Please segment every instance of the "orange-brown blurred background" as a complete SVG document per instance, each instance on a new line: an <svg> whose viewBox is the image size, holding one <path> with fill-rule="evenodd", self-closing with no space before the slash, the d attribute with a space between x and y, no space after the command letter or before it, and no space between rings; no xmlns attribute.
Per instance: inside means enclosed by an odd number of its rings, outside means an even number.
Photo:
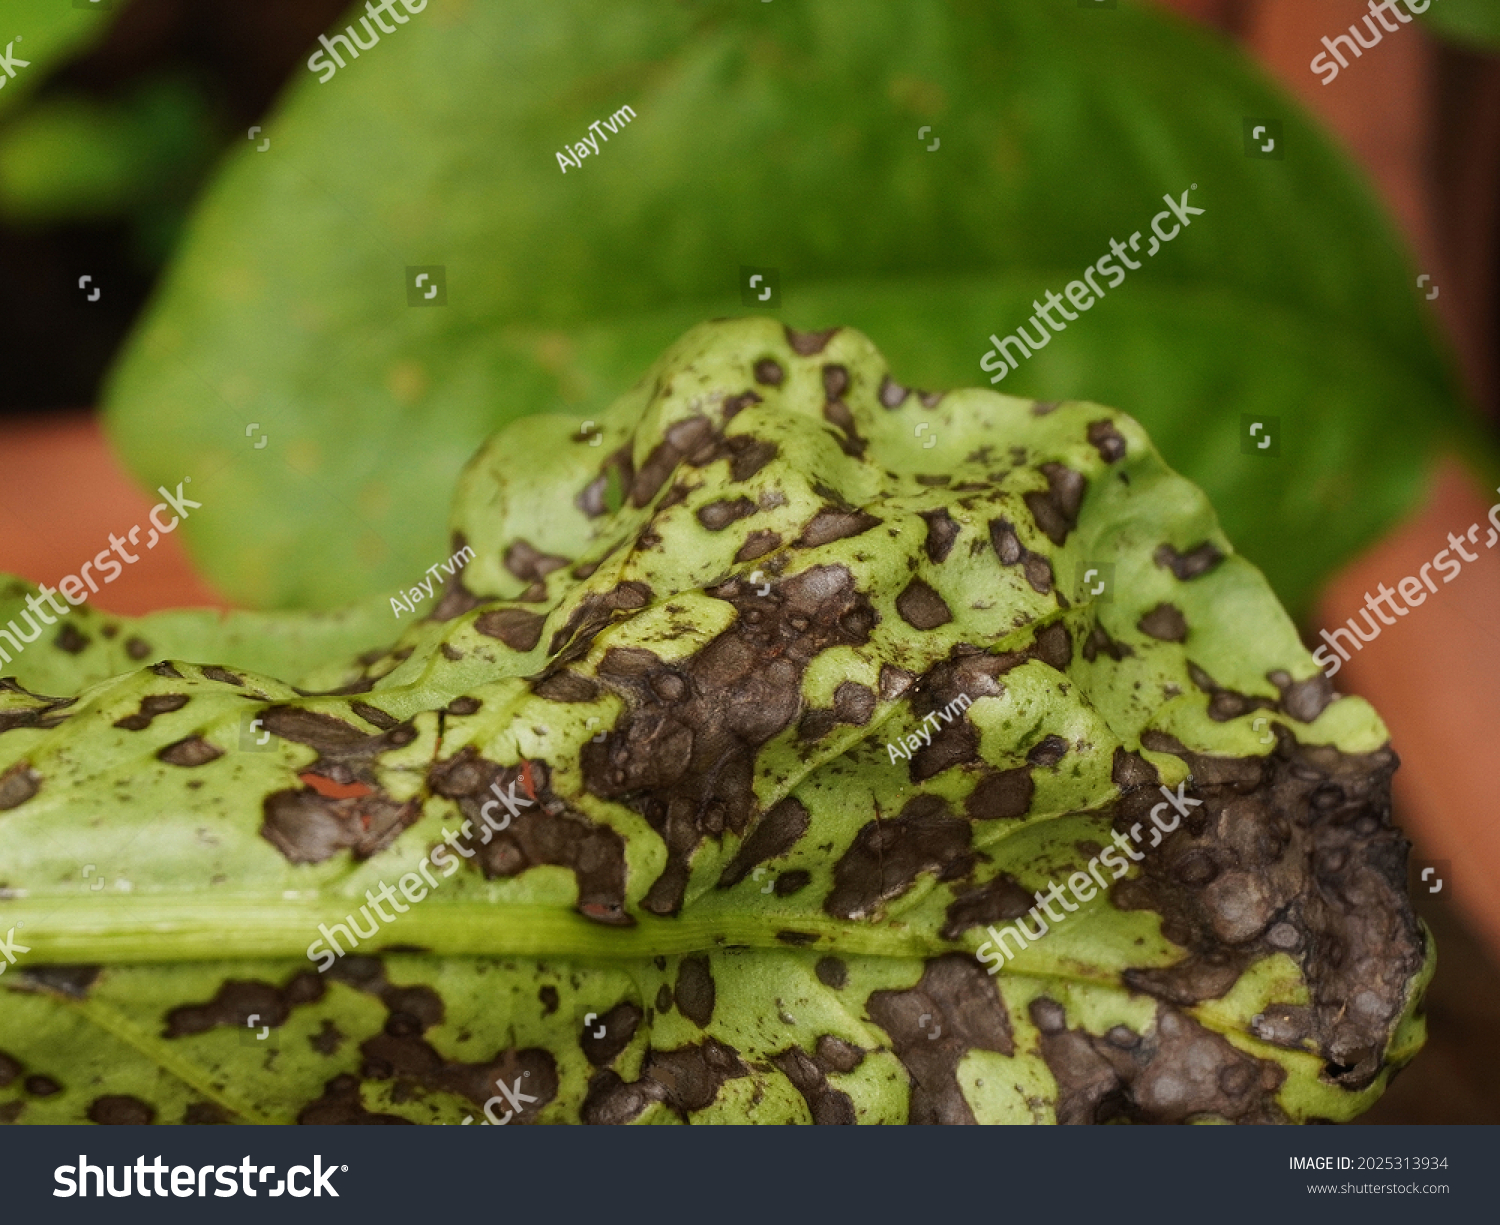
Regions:
<svg viewBox="0 0 1500 1225"><path fill-rule="evenodd" d="M1367 696L1386 719L1403 762L1396 784L1397 817L1414 839L1413 858L1452 865L1439 893L1416 889L1417 907L1439 937L1439 973L1429 996L1430 1045L1364 1121L1500 1123L1500 923L1500 789L1488 778L1489 752L1500 737L1500 565L1479 566L1428 610L1380 636L1340 671L1338 688ZM1366 0L1162 0L1167 6L1240 45L1340 137L1368 172L1438 294L1431 302L1450 339L1477 414L1500 424L1500 60L1442 43L1414 24L1326 86L1308 66L1322 39L1365 15ZM115 524L141 521L150 503L109 453L89 406L100 378L150 289L152 268L131 252L140 242L115 226L79 224L26 233L0 228L0 261L17 285L66 284L75 265L113 269L111 309L89 314L49 301L46 293L2 295L0 329L23 372L0 393L0 571L55 584L79 556L93 554ZM265 0L253 6L184 0L140 0L127 6L105 43L65 70L75 87L107 92L136 77L172 72L194 82L212 125L239 133L260 119L307 47L344 7L342 0ZM1482 490L1457 456L1435 471L1426 507L1330 583L1318 609L1321 624L1339 623L1363 605L1363 592L1417 571L1459 526L1483 521L1497 493ZM128 614L184 605L224 606L171 537L110 589L109 610ZM54 374L27 377L28 356L46 352Z"/></svg>

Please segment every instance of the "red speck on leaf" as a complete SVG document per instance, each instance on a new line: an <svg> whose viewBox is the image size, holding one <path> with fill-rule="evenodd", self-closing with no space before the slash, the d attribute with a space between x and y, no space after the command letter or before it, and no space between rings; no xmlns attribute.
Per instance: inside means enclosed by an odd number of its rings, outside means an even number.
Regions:
<svg viewBox="0 0 1500 1225"><path fill-rule="evenodd" d="M372 794L374 789L368 785L357 781L346 785L311 772L298 775L302 782L322 796L335 799L358 798ZM367 826L369 818L365 818Z"/></svg>

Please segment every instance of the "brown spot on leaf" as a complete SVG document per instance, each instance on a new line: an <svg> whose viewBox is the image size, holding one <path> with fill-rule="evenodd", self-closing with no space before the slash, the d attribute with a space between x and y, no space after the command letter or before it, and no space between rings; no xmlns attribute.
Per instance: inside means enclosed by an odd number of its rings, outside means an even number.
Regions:
<svg viewBox="0 0 1500 1225"><path fill-rule="evenodd" d="M442 597L427 616L427 620L436 623L445 623L464 615L485 602L483 598L471 592L463 583L460 577L455 576L445 584Z"/></svg>
<svg viewBox="0 0 1500 1225"><path fill-rule="evenodd" d="M723 530L739 520L757 513L757 508L754 502L743 496L732 500L726 499L712 502L700 507L696 513L697 520L706 530L715 532Z"/></svg>
<svg viewBox="0 0 1500 1225"><path fill-rule="evenodd" d="M545 622L544 616L522 609L511 608L491 610L481 614L474 622L474 627L477 632L499 640L512 649L521 652L528 652L535 648L540 639Z"/></svg>
<svg viewBox="0 0 1500 1225"><path fill-rule="evenodd" d="M565 669L561 669L548 674L533 684L532 690L536 695L551 701L563 703L585 703L594 701L599 695L599 686L590 679Z"/></svg>
<svg viewBox="0 0 1500 1225"><path fill-rule="evenodd" d="M599 679L626 699L629 710L602 742L582 745L583 776L590 793L605 799L621 799L641 813L667 844L667 864L642 903L653 914L675 913L685 893L690 858L703 837L719 838L725 830L743 833L754 811L753 774L756 751L795 720L802 705L801 680L809 661L828 647L864 645L875 623L875 612L845 566L819 566L779 581L762 597L759 586L737 578L708 589L708 595L731 602L739 614L730 626L693 655L674 665L687 684L682 699L664 701L649 681L658 664L648 652L607 654L605 659L638 660L628 668L600 664Z"/></svg>
<svg viewBox="0 0 1500 1225"><path fill-rule="evenodd" d="M978 783L965 801L965 811L970 820L1016 819L1026 815L1030 808L1034 792L1031 766L1025 766L987 773Z"/></svg>
<svg viewBox="0 0 1500 1225"><path fill-rule="evenodd" d="M1131 904L1160 912L1164 934L1188 950L1184 961L1168 973L1132 972L1138 987L1172 1002L1230 982L1228 971L1210 955L1230 944L1235 958L1285 952L1300 965L1309 994L1308 1042L1332 1069L1327 1078L1355 1092L1373 1083L1427 948L1406 893L1406 842L1391 821L1389 784L1396 762L1388 748L1366 755L1344 754L1330 746L1303 746L1283 737L1270 757L1224 758L1193 753L1160 732L1141 737L1152 750L1180 755L1192 773L1191 795L1201 802L1142 864ZM1133 823L1149 829L1145 811L1157 801L1157 793L1145 789L1122 796L1113 824L1124 835Z"/></svg>
<svg viewBox="0 0 1500 1225"><path fill-rule="evenodd" d="M725 1081L751 1074L733 1049L711 1038L699 1046L688 1046L671 1051L653 1050L646 1057L639 1080L627 1084L612 1070L599 1073L591 1082L580 1113L585 1124L622 1124L634 1120L651 1104L660 1102L682 1116L711 1106Z"/></svg>
<svg viewBox="0 0 1500 1225"><path fill-rule="evenodd" d="M456 801L472 832L456 840L458 845L474 853L471 863L489 879L513 877L533 866L548 864L569 868L577 878L579 914L609 926L631 926L634 921L625 910L625 863L623 838L611 828L594 823L552 791L545 763L533 760L522 766L502 767L479 756L471 745L451 759L433 764L427 779L434 793ZM485 805L494 801L497 793L516 796L521 813L498 832L488 827L483 816ZM510 816L504 806L490 809L492 819L498 824Z"/></svg>
<svg viewBox="0 0 1500 1225"><path fill-rule="evenodd" d="M1102 625L1095 623L1082 648L1083 657L1092 664L1101 653L1118 662L1135 654L1132 648L1111 638Z"/></svg>
<svg viewBox="0 0 1500 1225"><path fill-rule="evenodd" d="M518 538L507 547L503 556L503 564L510 573L522 582L531 583L543 580L550 574L569 565L571 559L557 555L546 554L537 549L524 539Z"/></svg>
<svg viewBox="0 0 1500 1225"><path fill-rule="evenodd" d="M937 628L952 621L952 612L936 590L920 578L914 578L896 599L896 609L901 618L914 628L925 631Z"/></svg>
<svg viewBox="0 0 1500 1225"><path fill-rule="evenodd" d="M941 564L946 560L961 530L960 526L951 516L946 509L940 508L935 510L921 512L921 517L927 524L925 551L930 561L936 564Z"/></svg>
<svg viewBox="0 0 1500 1225"><path fill-rule="evenodd" d="M842 436L839 440L840 449L854 458L861 458L868 445L868 441L859 434L854 416L846 404L840 400L826 401L823 407L823 417L837 428Z"/></svg>
<svg viewBox="0 0 1500 1225"><path fill-rule="evenodd" d="M388 713L365 702L355 701L350 704L350 709L361 718L372 725L382 730L388 730L399 725L400 721Z"/></svg>
<svg viewBox="0 0 1500 1225"><path fill-rule="evenodd" d="M1088 426L1087 439L1095 448L1104 462L1114 463L1125 457L1127 451L1126 442L1111 420L1106 418L1092 422Z"/></svg>
<svg viewBox="0 0 1500 1225"><path fill-rule="evenodd" d="M755 560L773 551L781 545L782 539L778 532L767 530L754 530L747 534L744 542L735 555L735 561L739 563Z"/></svg>
<svg viewBox="0 0 1500 1225"><path fill-rule="evenodd" d="M1028 751L1027 760L1030 765L1049 768L1055 766L1067 752L1069 742L1057 735L1050 733Z"/></svg>
<svg viewBox="0 0 1500 1225"><path fill-rule="evenodd" d="M890 1035L892 1047L912 1079L909 1124L972 1124L976 1121L958 1083L958 1063L972 1050L987 1050L1013 1056L1015 1049L1009 1018L995 982L969 955L953 953L927 961L921 981L907 991L884 990L871 993L866 1007L871 1020Z"/></svg>
<svg viewBox="0 0 1500 1225"><path fill-rule="evenodd" d="M785 1051L771 1055L770 1061L794 1086L807 1104L815 1125L854 1125L857 1121L852 1100L847 1093L831 1087L827 1082L825 1070L812 1058L798 1048L793 1047Z"/></svg>
<svg viewBox="0 0 1500 1225"><path fill-rule="evenodd" d="M1035 899L1009 874L1000 873L984 884L958 895L946 910L946 923L940 934L945 940L959 940L964 932L974 927L1013 920L1024 915L1035 906Z"/></svg>
<svg viewBox="0 0 1500 1225"><path fill-rule="evenodd" d="M910 390L896 383L886 374L882 378L878 394L879 402L888 410L898 409L910 395Z"/></svg>
<svg viewBox="0 0 1500 1225"><path fill-rule="evenodd" d="M315 972L302 971L293 975L283 988L260 980L227 980L220 985L214 997L205 1004L178 1006L167 1014L163 1037L173 1039L203 1033L215 1027L251 1030L250 1017L256 1017L255 1027L266 1026L277 1028L285 1023L295 1007L320 1001L325 995L325 984Z"/></svg>
<svg viewBox="0 0 1500 1225"><path fill-rule="evenodd" d="M187 768L192 768L204 765L224 755L225 752L197 735L180 740L161 749L156 755L159 760L172 765Z"/></svg>
<svg viewBox="0 0 1500 1225"><path fill-rule="evenodd" d="M828 505L819 510L807 524L793 546L799 548L813 548L861 534L878 526L882 521L876 517L863 511Z"/></svg>
<svg viewBox="0 0 1500 1225"><path fill-rule="evenodd" d="M1181 643L1185 641L1188 633L1188 626L1180 610L1171 604L1163 602L1156 605L1139 619L1137 627L1142 633L1157 640Z"/></svg>
<svg viewBox="0 0 1500 1225"><path fill-rule="evenodd" d="M1159 1009L1156 1025L1138 1040L1126 1030L1116 1041L1080 1030L1068 1030L1062 1006L1044 997L1031 1003L1031 1017L1041 1032L1040 1051L1058 1086L1057 1121L1063 1124L1102 1123L1121 1119L1147 1123L1180 1123L1210 1118L1245 1123L1273 1123L1286 1121L1274 1098L1286 1074L1276 1063L1246 1055L1184 1014L1166 1007Z"/></svg>
<svg viewBox="0 0 1500 1225"><path fill-rule="evenodd" d="M753 369L755 380L762 385L777 387L781 386L785 376L782 366L772 358L763 358L755 362Z"/></svg>
<svg viewBox="0 0 1500 1225"><path fill-rule="evenodd" d="M779 448L775 443L745 435L737 435L725 440L724 448L730 456L730 474L733 481L740 482L748 480L778 456Z"/></svg>
<svg viewBox="0 0 1500 1225"><path fill-rule="evenodd" d="M788 343L793 350L801 356L813 356L821 352L831 338L842 329L835 327L820 331L803 332L787 327L784 329Z"/></svg>
<svg viewBox="0 0 1500 1225"><path fill-rule="evenodd" d="M968 823L950 815L948 802L934 795L918 795L909 801L895 820L874 820L862 827L834 868L833 885L824 904L825 911L839 919L866 919L874 916L882 904L906 892L923 872L932 872L941 880L957 879L972 869L973 860Z"/></svg>
<svg viewBox="0 0 1500 1225"><path fill-rule="evenodd" d="M364 1106L361 1097L359 1079L351 1074L341 1074L326 1083L321 1097L307 1105L297 1116L297 1123L308 1125L409 1125L411 1121L394 1114L369 1112Z"/></svg>
<svg viewBox="0 0 1500 1225"><path fill-rule="evenodd" d="M263 822L259 833L293 863L318 863L341 851L349 848L357 860L366 859L389 846L401 832L419 818L422 806L414 801L402 804L379 792L362 797L337 799L325 797L311 788L276 791L263 800Z"/></svg>
<svg viewBox="0 0 1500 1225"><path fill-rule="evenodd" d="M1269 698L1246 694L1221 686L1205 671L1189 660L1189 674L1195 685L1210 696L1207 712L1214 721L1223 722L1240 717L1256 709L1277 710L1277 703Z"/></svg>
<svg viewBox="0 0 1500 1225"><path fill-rule="evenodd" d="M795 869L781 873L776 879L773 888L774 895L781 898L793 896L811 882L811 875L807 870Z"/></svg>
<svg viewBox="0 0 1500 1225"><path fill-rule="evenodd" d="M1116 748L1113 755L1111 777L1112 781L1123 790L1131 790L1148 786L1154 787L1160 784L1160 776L1156 767L1138 754L1122 748Z"/></svg>
<svg viewBox="0 0 1500 1225"><path fill-rule="evenodd" d="M40 790L42 779L24 760L12 767L0 776L0 811L12 809L31 799Z"/></svg>
<svg viewBox="0 0 1500 1225"><path fill-rule="evenodd" d="M827 364L822 367L822 381L826 400L833 401L842 399L850 384L849 372L846 367L840 364Z"/></svg>
<svg viewBox="0 0 1500 1225"><path fill-rule="evenodd" d="M918 678L916 673L890 664L882 663L879 680L880 694L882 700L893 701L906 693Z"/></svg>
<svg viewBox="0 0 1500 1225"><path fill-rule="evenodd" d="M716 991L709 960L706 956L684 957L680 965L674 994L677 1006L682 1013L700 1028L706 1028L712 1017L715 1005Z"/></svg>
<svg viewBox="0 0 1500 1225"><path fill-rule="evenodd" d="M1069 533L1077 524L1077 517L1087 485L1086 479L1075 471L1055 462L1041 464L1040 470L1047 480L1048 488L1045 492L1033 491L1024 494L1023 498L1039 529L1056 545L1064 544Z"/></svg>
<svg viewBox="0 0 1500 1225"><path fill-rule="evenodd" d="M22 975L28 983L77 1000L86 999L101 970L100 965L28 965Z"/></svg>
<svg viewBox="0 0 1500 1225"><path fill-rule="evenodd" d="M1005 518L997 518L989 522L989 532L992 547L1002 565L1009 566L1020 564L1029 584L1040 594L1048 594L1052 588L1052 574L1050 564L1045 558L1028 550L1022 545L1013 525Z"/></svg>
<svg viewBox="0 0 1500 1225"><path fill-rule="evenodd" d="M833 712L839 722L859 726L865 726L873 714L877 701L875 693L867 687L856 682L844 681L835 689Z"/></svg>
<svg viewBox="0 0 1500 1225"><path fill-rule="evenodd" d="M160 695L149 695L142 700L138 712L116 721L113 726L126 730L137 731L146 729L156 716L180 709L189 702L187 695L177 694L164 694Z"/></svg>
<svg viewBox="0 0 1500 1225"><path fill-rule="evenodd" d="M1268 674L1268 679L1281 691L1281 711L1299 722L1308 723L1314 721L1333 700L1335 695L1331 681L1321 670L1314 675L1301 681L1293 681L1289 673L1278 670Z"/></svg>
<svg viewBox="0 0 1500 1225"><path fill-rule="evenodd" d="M798 843L810 826L810 813L800 801L788 795L767 811L750 831L732 861L726 866L718 882L718 888L730 888L742 881L756 866L783 855Z"/></svg>
<svg viewBox="0 0 1500 1225"><path fill-rule="evenodd" d="M101 1125L142 1125L155 1123L156 1113L155 1108L137 1098L127 1095L104 1095L91 1102L86 1115L91 1122Z"/></svg>
<svg viewBox="0 0 1500 1225"><path fill-rule="evenodd" d="M1153 556L1156 566L1169 569L1180 581L1188 581L1212 570L1224 559L1224 555L1213 543L1205 541L1185 553L1179 553L1173 546L1165 543L1158 547Z"/></svg>
<svg viewBox="0 0 1500 1225"><path fill-rule="evenodd" d="M579 1041L586 1058L594 1067L607 1067L629 1046L644 1016L640 1008L634 1002L622 1001L584 1027ZM604 1031L602 1035L596 1036L601 1025Z"/></svg>
<svg viewBox="0 0 1500 1225"><path fill-rule="evenodd" d="M722 402L722 418L726 423L744 409L754 404L763 402L762 397L752 389L736 395L727 397Z"/></svg>

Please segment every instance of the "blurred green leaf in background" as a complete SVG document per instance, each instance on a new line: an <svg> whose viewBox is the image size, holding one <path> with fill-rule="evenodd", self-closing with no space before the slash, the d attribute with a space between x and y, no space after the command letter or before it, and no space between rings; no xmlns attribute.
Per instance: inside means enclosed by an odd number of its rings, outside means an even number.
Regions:
<svg viewBox="0 0 1500 1225"><path fill-rule="evenodd" d="M73 5L67 0L5 0L6 26L0 30L0 47L14 42L14 58L27 61L27 66L19 69L0 92L0 118L19 106L41 83L50 70L97 43L106 31L114 9L87 9Z"/></svg>
<svg viewBox="0 0 1500 1225"><path fill-rule="evenodd" d="M1488 50L1500 49L1500 5L1494 0L1438 0L1421 16L1433 30L1453 41Z"/></svg>
<svg viewBox="0 0 1500 1225"><path fill-rule="evenodd" d="M1008 394L1099 400L1141 419L1170 463L1207 490L1229 535L1299 613L1328 574L1415 505L1432 453L1465 430L1456 383L1395 232L1345 154L1234 50L1146 5L1090 12L1069 0L886 0L753 4L730 0L558 0L550 5L436 0L321 84L311 70L287 91L264 153L244 145L206 196L175 266L114 378L107 413L113 439L147 487L191 477L202 508L185 527L204 574L248 607L328 607L403 587L448 551L444 518L456 474L486 435L523 413L567 413L581 426L639 378L656 354L698 320L741 313L740 266L777 269L783 322L802 329L854 325L882 347L899 382L933 389L987 384L979 357L1032 314L1032 301L1063 287L1195 184L1193 226L997 387ZM555 156L627 104L637 116L564 175ZM408 267L445 269L444 305L408 305ZM1280 419L1278 455L1247 454L1240 444L1246 417ZM1250 156L1246 120L1281 123L1281 157Z"/></svg>
<svg viewBox="0 0 1500 1225"><path fill-rule="evenodd" d="M220 142L204 96L185 80L157 77L142 83L124 101L107 103L69 93L37 103L0 131L0 215L12 223L44 223L126 216L133 218L142 258L154 262L168 255L186 218L193 191Z"/></svg>

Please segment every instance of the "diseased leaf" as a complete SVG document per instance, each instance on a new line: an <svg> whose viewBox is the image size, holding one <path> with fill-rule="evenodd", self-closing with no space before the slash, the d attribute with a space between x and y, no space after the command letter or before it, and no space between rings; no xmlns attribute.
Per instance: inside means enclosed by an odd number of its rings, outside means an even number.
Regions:
<svg viewBox="0 0 1500 1225"><path fill-rule="evenodd" d="M859 332L798 333L758 320L701 325L681 340L583 436L557 416L520 419L490 441L462 475L451 526L466 563L390 646L326 665L314 693L269 676L172 659L47 699L8 683L0 695L0 932L14 925L27 949L0 984L0 1110L18 1121L146 1121L673 1122L1272 1121L1350 1118L1423 1041L1417 1007L1434 953L1404 894L1405 841L1390 823L1388 734L1366 702L1335 696L1258 571L1233 551L1200 491L1166 467L1134 419L1094 404L907 389ZM42 1098L24 1088L37 1075L60 1087ZM62 650L38 638L24 660Z"/></svg>
<svg viewBox="0 0 1500 1225"><path fill-rule="evenodd" d="M1004 392L1114 403L1143 421L1168 459L1209 493L1233 537L1297 613L1327 575L1415 505L1432 453L1457 429L1455 381L1436 348L1401 244L1343 153L1229 49L1144 5L1091 14L1067 2L1000 4L969 0L747 4L734 0L563 0L544 6L437 0L321 85L312 71L292 87L265 155L244 151L209 195L182 258L117 377L108 414L114 439L149 486L193 473L206 508L186 526L203 571L228 595L255 606L336 607L355 595L400 591L441 553L445 490L467 457L498 426L529 412L561 413L578 430L694 321L742 312L740 266L778 269L786 322L806 330L848 324L880 337L894 365L928 387L972 384L991 337L1023 327L1037 302L1140 233L1138 269L1006 379ZM1167 195L1206 210L1154 256L1143 256ZM444 267L443 306L408 305L407 268ZM1282 123L1282 159L1246 156L1246 117ZM1245 417L1278 424L1278 457L1244 453ZM564 173L557 154L588 136L598 148ZM628 106L635 117L596 137L589 130ZM1490 445L1466 438L1462 453L1494 462Z"/></svg>

